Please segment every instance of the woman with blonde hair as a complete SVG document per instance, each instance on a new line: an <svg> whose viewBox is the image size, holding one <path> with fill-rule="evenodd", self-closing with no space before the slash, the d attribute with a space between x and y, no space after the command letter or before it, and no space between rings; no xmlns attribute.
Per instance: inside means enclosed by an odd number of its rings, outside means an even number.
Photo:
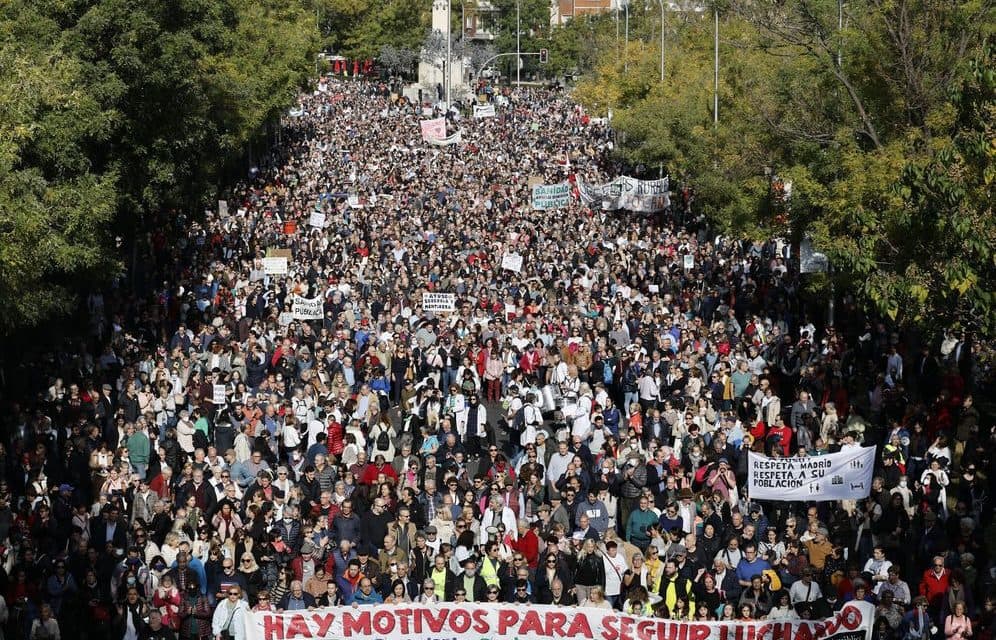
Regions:
<svg viewBox="0 0 996 640"><path fill-rule="evenodd" d="M582 607L599 608L610 610L612 609L611 603L605 598L604 589L600 586L595 586L590 589L588 595L588 599L584 601L580 601Z"/></svg>

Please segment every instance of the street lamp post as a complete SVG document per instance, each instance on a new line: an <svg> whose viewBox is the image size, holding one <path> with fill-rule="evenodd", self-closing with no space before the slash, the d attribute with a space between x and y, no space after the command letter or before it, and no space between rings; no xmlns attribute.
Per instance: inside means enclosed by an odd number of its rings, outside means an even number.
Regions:
<svg viewBox="0 0 996 640"><path fill-rule="evenodd" d="M520 0L516 0L516 85L517 89L520 88L521 78L521 57L520 39L521 35L520 14Z"/></svg>
<svg viewBox="0 0 996 640"><path fill-rule="evenodd" d="M665 59L665 9L664 0L658 0L660 5L661 15L660 42L660 82L664 83Z"/></svg>
<svg viewBox="0 0 996 640"><path fill-rule="evenodd" d="M452 0L446 0L447 10L447 24L445 33L446 43L446 64L445 87L445 97L447 111L450 107L451 93L452 59L451 58L451 38L452 18L451 14Z"/></svg>
<svg viewBox="0 0 996 640"><path fill-rule="evenodd" d="M629 13L628 8L629 4L629 0L625 0L624 6L625 14L624 44L624 71L628 71L628 49L629 17Z"/></svg>
<svg viewBox="0 0 996 640"><path fill-rule="evenodd" d="M714 9L714 106L714 126L718 126L718 103L719 81L719 24L718 5Z"/></svg>

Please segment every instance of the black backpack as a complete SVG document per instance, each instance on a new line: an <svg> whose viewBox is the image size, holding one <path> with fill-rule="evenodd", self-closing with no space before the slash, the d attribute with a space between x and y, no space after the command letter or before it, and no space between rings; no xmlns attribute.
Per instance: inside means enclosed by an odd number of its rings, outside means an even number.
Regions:
<svg viewBox="0 0 996 640"><path fill-rule="evenodd" d="M390 437L387 430L382 430L377 437L375 446L377 450L382 451L387 451L390 447Z"/></svg>

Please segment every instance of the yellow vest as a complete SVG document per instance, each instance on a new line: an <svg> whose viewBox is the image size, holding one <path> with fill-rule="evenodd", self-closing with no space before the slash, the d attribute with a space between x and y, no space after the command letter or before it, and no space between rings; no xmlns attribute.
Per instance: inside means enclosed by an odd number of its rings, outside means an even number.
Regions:
<svg viewBox="0 0 996 640"><path fill-rule="evenodd" d="M431 577L434 582L434 594L439 601L445 601L445 583L447 574L446 569L439 570L434 568L431 573Z"/></svg>
<svg viewBox="0 0 996 640"><path fill-rule="evenodd" d="M485 556L481 564L481 569L480 574L488 586L498 586L500 581L497 572L497 566L493 563L489 557Z"/></svg>

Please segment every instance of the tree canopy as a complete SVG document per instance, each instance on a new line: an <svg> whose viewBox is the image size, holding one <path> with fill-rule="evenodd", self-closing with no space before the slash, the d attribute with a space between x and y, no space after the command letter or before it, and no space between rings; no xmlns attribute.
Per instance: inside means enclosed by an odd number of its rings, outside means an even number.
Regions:
<svg viewBox="0 0 996 640"><path fill-rule="evenodd" d="M992 182L996 169L996 145L992 125L994 108L993 2L950 3L934 0L859 1L840 5L834 0L792 0L776 4L733 1L720 7L720 55L719 124L713 124L713 27L711 15L671 12L666 25L666 81L659 82L660 50L654 38L647 36L650 13L638 14L626 58L614 48L605 52L575 93L592 111L613 111L623 161L653 167L663 164L677 181L689 184L696 191L696 207L723 229L750 236L781 235L795 242L807 237L831 260L831 278L813 278L810 287L828 287L832 281L873 310L896 321L928 329L961 328L987 336L996 334L996 223L992 208Z"/></svg>
<svg viewBox="0 0 996 640"><path fill-rule="evenodd" d="M75 292L114 277L120 272L115 235L128 237L140 229L145 212L200 205L214 191L221 167L293 101L313 66L318 44L314 15L298 4L275 0L76 0L72 2L12 0L0 6L0 293L8 302L0 313L0 329L8 332L73 308Z"/></svg>

